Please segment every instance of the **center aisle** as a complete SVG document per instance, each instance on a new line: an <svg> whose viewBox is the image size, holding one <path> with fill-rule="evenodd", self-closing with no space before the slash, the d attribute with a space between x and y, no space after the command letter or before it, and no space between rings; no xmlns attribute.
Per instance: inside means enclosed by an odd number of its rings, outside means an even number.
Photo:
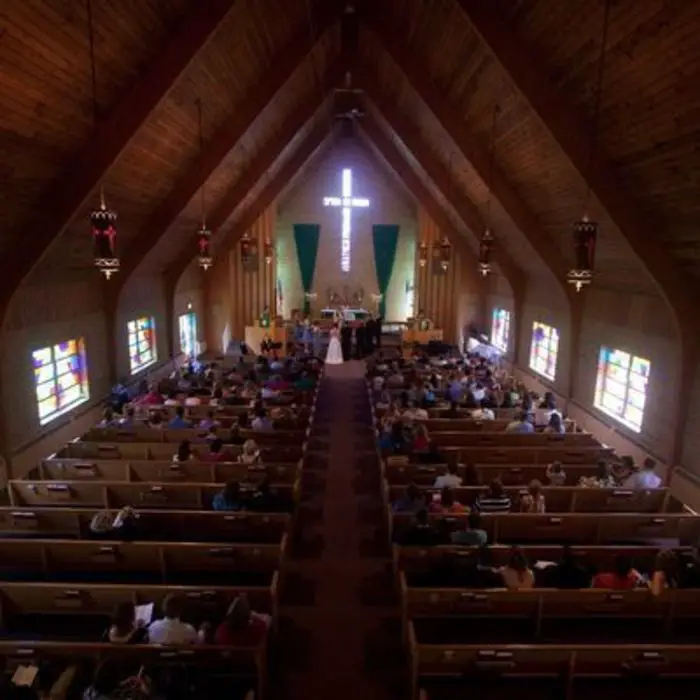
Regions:
<svg viewBox="0 0 700 700"><path fill-rule="evenodd" d="M304 539L317 541L318 557L290 561L290 567L313 591L313 607L283 607L283 615L295 628L299 644L306 636L308 647L305 668L290 669L284 676L282 694L285 700L307 700L332 693L335 699L388 700L403 696L399 675L405 667L395 652L398 648L398 608L388 588L386 547L377 551L376 530L380 525L378 468L371 423L371 412L364 374L364 362L352 361L339 366L328 366L319 390L310 448L311 456L323 457L326 483L321 483L316 495L307 506L322 512L321 522L313 528L305 528ZM292 632L282 648L293 649L296 635ZM320 480L320 471L313 475Z"/></svg>

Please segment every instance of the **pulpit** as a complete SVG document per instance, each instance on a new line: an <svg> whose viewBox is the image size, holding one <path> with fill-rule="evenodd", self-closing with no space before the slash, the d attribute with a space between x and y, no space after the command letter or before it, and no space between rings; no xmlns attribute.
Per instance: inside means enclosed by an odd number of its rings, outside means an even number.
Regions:
<svg viewBox="0 0 700 700"><path fill-rule="evenodd" d="M246 326L245 331L245 342L249 349L256 354L260 354L262 341L268 337L273 343L281 346L275 350L278 355L282 356L286 354L287 337L287 330L285 326L274 321L269 321L269 327L265 326L266 321L257 320L254 326Z"/></svg>
<svg viewBox="0 0 700 700"><path fill-rule="evenodd" d="M402 338L402 342L413 344L417 343L423 345L433 341L438 341L442 342L443 338L443 333L442 329L434 328L423 330L416 327L412 328L408 328L403 331Z"/></svg>

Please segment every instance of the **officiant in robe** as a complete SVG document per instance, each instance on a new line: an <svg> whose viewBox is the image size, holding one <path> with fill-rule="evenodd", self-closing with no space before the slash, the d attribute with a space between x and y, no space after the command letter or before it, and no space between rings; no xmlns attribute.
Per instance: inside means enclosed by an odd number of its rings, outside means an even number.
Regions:
<svg viewBox="0 0 700 700"><path fill-rule="evenodd" d="M348 361L351 359L352 347L352 327L344 324L341 329L340 333L341 337L341 345L343 357L344 361Z"/></svg>

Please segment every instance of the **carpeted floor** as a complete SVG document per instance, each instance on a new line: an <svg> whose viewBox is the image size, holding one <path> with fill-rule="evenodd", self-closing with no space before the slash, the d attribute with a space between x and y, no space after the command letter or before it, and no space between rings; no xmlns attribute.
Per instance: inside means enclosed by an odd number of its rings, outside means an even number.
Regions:
<svg viewBox="0 0 700 700"><path fill-rule="evenodd" d="M371 414L364 376L364 362L352 361L336 367L328 367L320 387L304 482L301 511L302 531L296 540L286 572L287 585L283 594L280 638L271 673L279 672L279 679L273 683L274 695L285 700L311 700L332 693L336 699L371 700L404 698L404 663L401 655L398 604L390 581L389 554L383 531L379 497L379 469L371 428Z"/></svg>

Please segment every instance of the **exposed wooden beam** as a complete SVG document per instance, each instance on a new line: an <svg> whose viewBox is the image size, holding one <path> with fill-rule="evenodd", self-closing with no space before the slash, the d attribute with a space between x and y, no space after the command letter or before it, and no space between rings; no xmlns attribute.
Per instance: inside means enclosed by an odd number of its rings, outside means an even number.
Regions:
<svg viewBox="0 0 700 700"><path fill-rule="evenodd" d="M674 312L679 329L684 325L692 324L697 330L698 318L695 300L700 296L700 285L681 270L659 236L658 222L651 222L629 193L625 191L614 168L599 148L590 159L590 130L563 93L552 84L533 53L533 47L525 46L516 33L506 25L493 3L470 0L459 0L460 5L474 30L544 126L577 171L588 183L593 193L608 213Z"/></svg>
<svg viewBox="0 0 700 700"><path fill-rule="evenodd" d="M141 262L156 246L182 211L211 176L227 155L245 135L258 117L288 81L296 70L308 57L314 46L307 26L303 27L280 54L279 59L253 91L224 122L205 147L203 152L194 164L187 166L182 176L167 196L154 211L127 251L120 272L113 281L115 294L119 294ZM327 4L318 15L316 26L322 35L337 16L336 10Z"/></svg>
<svg viewBox="0 0 700 700"><path fill-rule="evenodd" d="M217 249L219 253L234 246L243 234L252 227L255 222L274 201L290 179L303 167L330 134L327 121L320 119L300 144L295 151L270 180L264 186L255 200L229 230L221 234ZM169 269L167 274L171 279L178 280L192 260L196 253L193 246L187 246Z"/></svg>
<svg viewBox="0 0 700 700"><path fill-rule="evenodd" d="M84 205L107 172L131 141L139 129L165 98L175 82L184 72L215 32L234 5L234 0L209 0L191 3L192 7L127 95L109 112L76 160L62 174L43 197L37 215L41 221L33 220L20 238L16 254L5 256L2 266L0 297L0 308L4 317L7 307L15 292Z"/></svg>
<svg viewBox="0 0 700 700"><path fill-rule="evenodd" d="M390 127L411 153L420 166L439 189L473 235L477 246L485 226L477 207L465 193L455 192L448 168L438 158L433 155L423 142L417 129L408 122L390 100L373 77L368 72L362 74L362 84L368 95ZM494 261L513 288L525 283L525 274L502 247L496 246L494 250ZM475 263L474 270L478 269Z"/></svg>
<svg viewBox="0 0 700 700"><path fill-rule="evenodd" d="M490 174L490 156L487 149L477 141L459 113L446 99L429 77L419 59L399 37L397 33L380 13L376 12L368 17L369 25L381 44L401 70L422 101L426 104L442 127L458 147L465 159L469 162L483 182L488 183ZM556 247L543 230L536 218L496 164L493 171L492 192L516 227L524 236L552 274L567 297L572 298L571 291L565 280L568 266Z"/></svg>
<svg viewBox="0 0 700 700"><path fill-rule="evenodd" d="M477 259L473 251L464 238L455 232L455 228L451 221L425 184L412 168L393 141L386 135L379 124L373 118L365 117L360 123L360 129L374 146L388 165L398 176L420 204L425 208L443 233L463 258L464 262L472 268L473 274L477 275Z"/></svg>

